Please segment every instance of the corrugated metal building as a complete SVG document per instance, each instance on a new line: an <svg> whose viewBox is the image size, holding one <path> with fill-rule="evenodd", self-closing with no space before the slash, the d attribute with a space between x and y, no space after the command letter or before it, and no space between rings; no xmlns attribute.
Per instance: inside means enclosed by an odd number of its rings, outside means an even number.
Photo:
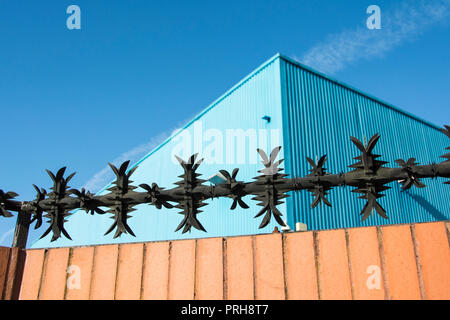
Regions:
<svg viewBox="0 0 450 320"><path fill-rule="evenodd" d="M350 135L363 140L378 132L381 138L375 150L391 166L396 166L393 161L398 158L415 157L419 163L437 162L448 144L448 139L433 125L378 99L311 69L278 53L237 84L208 107L194 119L137 163L138 167L132 177L135 185L156 182L160 187L172 188L183 170L174 159L175 153L185 159L193 152L199 152L205 159L198 171L204 179L214 176L220 168L230 171L239 167L238 180L251 181L261 167L256 152L256 147L268 150L278 145L283 145L279 158L285 158L285 172L291 176L304 176L310 169L305 156L313 158L327 153L328 159L326 166L329 172L336 173L347 171L358 151L349 140ZM138 205L129 222L137 237L125 235L117 239L103 235L113 221L106 215L89 216L83 211L76 211L65 225L74 240L59 239L51 244L49 236L34 243L32 248L164 240L254 234L271 232L276 224L273 220L264 230L258 229L259 222L252 217L260 210L248 195L245 199L250 208L230 210L231 199L212 199L199 217L208 234L194 229L189 233L173 232L182 218L175 209L158 209L148 205ZM380 201L391 219L386 220L374 214L362 223L359 214L364 204L348 187L335 188L328 195L333 207L322 206L310 209L311 195L307 192L292 192L285 204L279 206L291 228L295 228L295 222L305 223L310 230L342 228L376 225L446 220L450 219L450 202L441 200L446 198L442 178L427 181L427 188L410 190L402 192L398 183L391 183L391 188ZM107 185L99 194L106 194Z"/></svg>

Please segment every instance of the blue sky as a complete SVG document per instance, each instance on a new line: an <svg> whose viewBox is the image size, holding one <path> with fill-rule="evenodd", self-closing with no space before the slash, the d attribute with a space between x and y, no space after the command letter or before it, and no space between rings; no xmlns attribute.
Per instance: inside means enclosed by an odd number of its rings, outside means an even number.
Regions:
<svg viewBox="0 0 450 320"><path fill-rule="evenodd" d="M21 201L34 198L33 183L48 189L51 182L45 171L67 166L69 172L78 171L72 182L72 187L88 186L94 191L112 178L105 168L108 162L130 159L136 161L255 68L276 53L280 52L440 126L450 123L450 0L360 1L148 1L14 1L0 0L0 98L2 138L0 165L0 190L19 192ZM381 9L381 30L367 30L366 25L366 7L376 3ZM76 3L81 9L81 30L68 30L66 26L66 7ZM10 245L15 219L3 219L0 228L0 245ZM33 233L30 241L37 236Z"/></svg>

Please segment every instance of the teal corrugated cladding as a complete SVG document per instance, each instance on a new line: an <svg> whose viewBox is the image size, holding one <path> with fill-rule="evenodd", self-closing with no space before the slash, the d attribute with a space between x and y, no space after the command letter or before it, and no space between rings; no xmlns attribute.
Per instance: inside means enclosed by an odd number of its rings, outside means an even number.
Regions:
<svg viewBox="0 0 450 320"><path fill-rule="evenodd" d="M255 149L260 147L266 150L271 144L284 145L282 138L282 125L279 59L271 59L217 100L183 128L192 136L194 135L194 122L201 123L203 132L212 129L221 133L226 141L226 131L238 129L246 130L251 129L259 133L260 129L268 129L268 141L258 140L255 148L246 148L246 159L250 159L250 155L254 157L251 163L208 163L211 157L206 150L211 141L205 136L202 142L203 155L205 159L198 171L205 180L222 169L231 171L236 167L240 168L237 180L251 181L262 167ZM51 244L49 236L34 243L34 248L149 241L243 235L272 232L276 224L274 220L264 229L258 229L262 217L256 220L252 218L260 209L249 195L243 199L251 208L246 210L238 208L233 211L229 210L233 200L226 198L218 198L208 201L209 205L202 208L203 212L199 214L199 219L208 232L206 234L193 228L191 233L173 232L183 218L177 209L165 209L157 210L154 206L144 205L136 206L137 210L131 213L130 225L137 237L123 234L120 238L113 239L114 232L106 236L103 235L111 224L110 214L89 216L83 211L77 211L69 218L66 228L74 241L61 238ZM175 162L172 153L182 137L181 133L177 133L141 160L132 178L134 185L156 182L160 187L171 188L182 172L181 166ZM270 141L270 130L279 130L279 141ZM271 117L270 124L261 118L266 115ZM281 212L286 212L286 204L280 206ZM225 162L226 151L223 155ZM283 158L283 151L279 156ZM181 155L186 159L187 155ZM105 194L104 190L99 194Z"/></svg>
<svg viewBox="0 0 450 320"><path fill-rule="evenodd" d="M305 159L305 155L314 159L324 154L328 157L325 167L332 173L349 171L348 165L354 163L353 157L360 155L349 139L353 135L362 141L379 132L381 137L374 152L382 155L382 159L389 162L388 166L396 167L394 160L407 157L415 157L419 163L429 163L441 161L440 157L449 143L447 138L435 127L384 103L307 68L286 58L281 58L281 81L283 105L283 119L286 165L286 172L293 176L303 176L309 173L310 166ZM386 197L381 198L380 202L387 212L390 220L383 219L375 213L362 223L359 215L364 205L364 200L358 199L357 194L350 192L353 188L348 186L336 188L330 192L329 197L333 207L322 206L311 209L312 196L307 192L291 192L291 197L286 201L291 228L298 222L306 223L311 230L327 229L403 223L445 220L450 218L450 201L441 201L448 198L448 192L443 184L444 179L426 179L427 188L421 189L414 188L402 193L400 184L396 182L389 184L392 188L385 192Z"/></svg>

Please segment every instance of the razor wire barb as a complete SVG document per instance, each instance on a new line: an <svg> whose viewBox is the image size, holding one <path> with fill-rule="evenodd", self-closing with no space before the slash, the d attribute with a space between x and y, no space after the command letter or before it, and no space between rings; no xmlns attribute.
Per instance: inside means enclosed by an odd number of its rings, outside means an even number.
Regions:
<svg viewBox="0 0 450 320"><path fill-rule="evenodd" d="M443 155L444 162L419 165L414 158L396 160L397 168L386 167L387 162L380 160L380 155L373 153L375 146L380 138L380 134L376 134L365 144L353 137L349 138L361 154L353 159L357 162L348 166L354 170L345 173L333 174L325 170L326 154L316 161L306 157L307 162L311 165L310 173L303 177L288 178L280 166L284 159L276 160L282 147L276 147L268 156L262 149L257 149L264 167L251 183L237 180L239 169L235 169L230 173L225 170L219 170L226 181L215 186L204 185L206 181L199 178L201 174L197 172L202 161L196 153L186 160L176 157L183 169L175 188L165 189L155 183L138 185L145 191L139 192L130 179L137 167L127 170L130 161L125 162L118 168L109 163L116 177L107 194L97 196L84 189L71 189L68 185L75 172L64 178L66 168L61 168L56 174L46 170L53 182L50 193L33 185L37 193L36 198L31 201L18 201L13 199L19 195L13 191L5 192L0 189L0 215L4 217L12 217L11 211L28 213L32 215L31 223L35 222L35 229L41 227L43 217L48 218L49 225L41 238L52 232L51 242L63 236L72 239L64 227L71 210L81 209L92 215L97 214L111 214L112 224L105 234L115 231L114 238L120 237L123 233L135 235L128 223L135 205L147 203L159 209L163 207L170 209L177 208L184 217L174 231L188 232L193 228L206 232L197 215L203 211L199 209L209 203L204 201L216 197L227 197L232 200L231 211L238 206L245 209L250 209L242 198L250 194L261 208L254 218L262 217L259 228L267 227L273 217L279 225L285 226L282 215L277 206L284 203L283 199L289 196L286 192L306 190L314 196L310 207L314 208L322 203L328 206L332 205L327 196L331 189L345 185L354 187L353 192L360 194L359 198L366 201L361 213L362 220L367 219L374 211L383 218L388 219L387 213L377 199L386 196L382 193L391 187L386 185L396 180L400 182L404 191L413 187L424 188L423 178L450 177L450 153ZM442 132L450 138L450 126L445 126ZM110 208L105 212L102 207ZM450 180L444 183L450 184Z"/></svg>

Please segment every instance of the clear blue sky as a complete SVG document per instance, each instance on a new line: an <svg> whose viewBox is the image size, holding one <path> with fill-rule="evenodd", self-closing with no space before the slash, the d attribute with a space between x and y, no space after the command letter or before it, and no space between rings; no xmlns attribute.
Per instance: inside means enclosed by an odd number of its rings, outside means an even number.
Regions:
<svg viewBox="0 0 450 320"><path fill-rule="evenodd" d="M181 126L256 67L278 52L287 55L440 126L450 122L450 0L360 1L137 1L14 1L0 0L0 91L1 127L0 189L17 191L23 201L35 198L32 182L48 189L51 181L45 172L47 168L54 171L63 166L78 172L72 181L72 186L79 188L89 182L97 174L103 179L102 171L108 162L129 156L134 161L175 129ZM367 30L366 25L366 7L376 3L381 9L381 30ZM76 3L81 9L81 30L68 30L66 26L66 7ZM0 245L9 245L14 219L2 219L0 226Z"/></svg>

